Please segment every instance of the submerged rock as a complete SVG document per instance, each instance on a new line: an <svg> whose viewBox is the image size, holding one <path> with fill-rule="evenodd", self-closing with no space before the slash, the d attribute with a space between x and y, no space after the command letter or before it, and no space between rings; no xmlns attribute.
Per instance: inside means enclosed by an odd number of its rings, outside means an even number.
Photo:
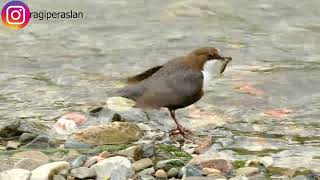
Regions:
<svg viewBox="0 0 320 180"><path fill-rule="evenodd" d="M4 137L6 138L11 137L18 136L25 132L39 135L44 134L46 133L49 128L49 127L38 122L33 121L21 120L13 120L15 121L10 121L2 125L0 125L0 137Z"/></svg>
<svg viewBox="0 0 320 180"><path fill-rule="evenodd" d="M49 147L49 143L50 139L46 136L39 136L36 138L24 147L27 147L25 148L38 149L45 149Z"/></svg>
<svg viewBox="0 0 320 180"><path fill-rule="evenodd" d="M74 133L72 136L73 139L89 144L95 145L116 144L121 144L128 143L136 141L142 136L142 132L140 130L138 126L132 123L124 122L111 122L113 123L108 124L91 127L88 128L80 131L81 132Z"/></svg>
<svg viewBox="0 0 320 180"><path fill-rule="evenodd" d="M19 142L22 143L26 143L31 141L37 137L37 135L30 133L23 133L19 138Z"/></svg>

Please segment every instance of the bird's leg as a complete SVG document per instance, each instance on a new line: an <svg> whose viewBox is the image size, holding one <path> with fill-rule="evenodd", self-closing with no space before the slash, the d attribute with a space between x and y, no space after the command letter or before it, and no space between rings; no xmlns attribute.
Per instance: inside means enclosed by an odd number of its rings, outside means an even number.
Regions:
<svg viewBox="0 0 320 180"><path fill-rule="evenodd" d="M175 129L170 130L170 134L173 135L173 134L177 134L177 133L182 135L184 137L188 139L189 139L191 138L187 135L192 133L191 132L191 131L185 128L183 128L176 118L175 113L175 111L173 110L169 110L171 116L175 122L177 126ZM175 131L179 130L178 131L178 132Z"/></svg>

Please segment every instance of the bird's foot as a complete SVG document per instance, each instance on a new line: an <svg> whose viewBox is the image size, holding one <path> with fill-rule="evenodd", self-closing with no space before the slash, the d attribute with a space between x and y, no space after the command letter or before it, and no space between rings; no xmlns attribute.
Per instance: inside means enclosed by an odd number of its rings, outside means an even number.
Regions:
<svg viewBox="0 0 320 180"><path fill-rule="evenodd" d="M179 126L175 128L170 130L169 132L171 136L172 135L181 134L184 138L189 139L191 139L190 135L193 134L191 133L193 132L188 129L187 129Z"/></svg>

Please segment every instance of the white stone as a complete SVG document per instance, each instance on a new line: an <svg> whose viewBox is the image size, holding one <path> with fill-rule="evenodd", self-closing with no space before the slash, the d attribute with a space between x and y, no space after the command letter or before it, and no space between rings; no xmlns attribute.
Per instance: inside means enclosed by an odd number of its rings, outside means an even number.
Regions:
<svg viewBox="0 0 320 180"><path fill-rule="evenodd" d="M102 180L106 177L110 177L110 180L127 180L131 174L131 170L130 172L131 167L131 163L127 158L120 156L116 156L104 160L92 166L91 168L94 169L97 175L97 176L96 180Z"/></svg>
<svg viewBox="0 0 320 180"><path fill-rule="evenodd" d="M51 180L55 174L66 174L70 169L70 165L68 162L64 161L59 161L61 162L54 162L47 164L41 166L37 168L32 171L32 175L30 180Z"/></svg>
<svg viewBox="0 0 320 180"><path fill-rule="evenodd" d="M21 169L12 169L10 170L4 171L0 173L0 180L29 180L31 175L31 172L27 170Z"/></svg>

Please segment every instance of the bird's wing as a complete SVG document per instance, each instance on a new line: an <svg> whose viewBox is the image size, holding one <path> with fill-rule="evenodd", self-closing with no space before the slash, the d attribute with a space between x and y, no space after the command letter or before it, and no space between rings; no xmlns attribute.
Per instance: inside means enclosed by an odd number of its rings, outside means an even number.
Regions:
<svg viewBox="0 0 320 180"><path fill-rule="evenodd" d="M135 84L144 80L151 76L161 68L162 68L162 65L158 66L156 66L145 71L139 74L128 78L128 83L131 84Z"/></svg>
<svg viewBox="0 0 320 180"><path fill-rule="evenodd" d="M171 64L162 68L150 78L143 82L144 91L142 95L136 99L137 105L139 107L151 107L155 108L166 107L174 107L185 104L189 105L193 103L194 96L198 95L202 91L203 81L203 75L201 71L196 71L188 68L180 64Z"/></svg>

